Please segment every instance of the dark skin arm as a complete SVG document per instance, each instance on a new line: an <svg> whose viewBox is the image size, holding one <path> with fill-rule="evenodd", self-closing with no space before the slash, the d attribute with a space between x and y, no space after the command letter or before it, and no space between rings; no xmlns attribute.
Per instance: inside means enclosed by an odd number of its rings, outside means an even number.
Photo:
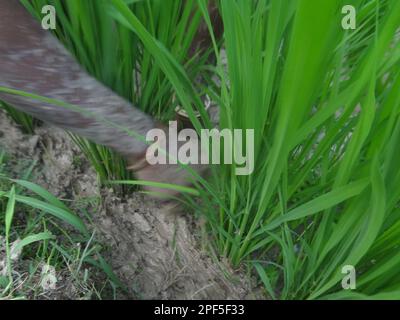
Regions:
<svg viewBox="0 0 400 320"><path fill-rule="evenodd" d="M155 126L153 119L136 108L132 107L129 103L86 73L58 41L48 32L42 29L39 23L33 19L27 11L18 1L0 0L0 86L16 89L59 100L70 104L79 106L87 112L95 114L95 118L62 107L44 103L10 94L0 93L0 99L12 105L18 109L46 122L57 126L111 148L130 160L142 157L146 149L145 143L128 135L126 131L114 127L108 123L114 123L128 130L143 135ZM100 120L105 119L108 124Z"/></svg>

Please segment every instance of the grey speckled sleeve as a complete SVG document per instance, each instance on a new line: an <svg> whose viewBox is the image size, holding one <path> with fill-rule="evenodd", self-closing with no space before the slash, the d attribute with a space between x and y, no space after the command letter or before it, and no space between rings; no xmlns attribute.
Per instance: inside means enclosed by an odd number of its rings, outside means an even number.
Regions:
<svg viewBox="0 0 400 320"><path fill-rule="evenodd" d="M90 76L83 70L59 42L48 32L44 31L17 0L0 0L0 86L25 91L50 98L57 99L80 107L89 113L97 115L91 118L88 114L83 115L75 111L10 94L0 93L0 99L33 116L51 124L61 127L98 143L109 147L126 157L134 157L145 152L146 147L145 143L130 136L124 130L113 127L109 123L114 123L130 131L145 135L147 131L155 126L153 119L132 106L126 101ZM103 122L98 119L107 120Z"/></svg>

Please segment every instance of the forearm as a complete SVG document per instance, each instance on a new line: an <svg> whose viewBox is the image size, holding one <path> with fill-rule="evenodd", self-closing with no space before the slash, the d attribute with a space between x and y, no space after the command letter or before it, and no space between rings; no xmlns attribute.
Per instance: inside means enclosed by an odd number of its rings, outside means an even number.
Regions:
<svg viewBox="0 0 400 320"><path fill-rule="evenodd" d="M17 1L0 0L0 86L26 91L39 95L63 101L69 104L76 105L85 110L85 115L62 107L44 103L14 95L0 93L0 99L33 116L87 138L97 143L105 145L128 157L143 153L146 147L145 143L127 134L126 130L143 135L154 126L153 120L149 117L91 77L85 72L49 32L42 30L40 26ZM114 123L125 129L115 128L109 123ZM96 114L95 118L87 114Z"/></svg>

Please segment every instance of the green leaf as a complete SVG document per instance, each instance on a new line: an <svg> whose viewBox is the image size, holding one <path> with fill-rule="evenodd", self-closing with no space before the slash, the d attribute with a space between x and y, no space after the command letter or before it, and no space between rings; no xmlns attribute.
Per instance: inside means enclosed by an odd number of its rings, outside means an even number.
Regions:
<svg viewBox="0 0 400 320"><path fill-rule="evenodd" d="M51 232L46 231L46 232L39 233L30 235L21 240L15 247L15 251L17 252L21 250L26 246L35 242L43 241L46 240L55 239L55 236L50 233Z"/></svg>

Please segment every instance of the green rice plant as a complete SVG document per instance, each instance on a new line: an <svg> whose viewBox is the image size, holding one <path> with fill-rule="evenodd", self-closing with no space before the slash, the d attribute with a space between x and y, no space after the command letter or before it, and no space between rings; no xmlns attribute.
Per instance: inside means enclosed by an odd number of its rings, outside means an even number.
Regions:
<svg viewBox="0 0 400 320"><path fill-rule="evenodd" d="M375 268L382 272L385 264L374 255L373 245L385 232L385 220L388 228L397 222L397 205L400 198L390 179L398 174L400 167L394 164L394 142L398 138L396 130L399 104L399 44L392 43L395 33L400 26L400 7L398 1L352 1L358 12L365 12L365 19L360 21L368 27L368 33L361 27L354 32L341 30L341 8L347 3L340 1L290 1L228 2L221 1L221 8L225 29L225 43L228 59L228 76L230 84L223 88L221 96L221 127L236 128L254 128L256 134L255 149L256 169L254 174L247 177L234 176L231 167L223 168L222 179L216 180L218 202L224 199L224 207L219 206L219 217L209 219L218 237L218 248L236 264L246 260L253 263L266 284L274 283L274 287L270 294L282 298L318 298L330 292L339 292L345 296L350 295L340 287L342 266L354 265L359 273L358 292L372 297L379 293L398 290L400 282L385 280L383 276L376 280L381 286L373 286L365 279L370 271L365 266L373 260L379 261ZM387 250L394 250L394 243L385 243ZM394 273L397 265L392 264L387 276ZM275 247L279 252L276 257L270 256ZM390 165L390 178L385 168ZM280 264L278 269L269 263Z"/></svg>
<svg viewBox="0 0 400 320"><path fill-rule="evenodd" d="M209 181L199 180L199 191L203 200L201 206L194 202L193 207L208 217L210 234L221 254L227 256L236 267L241 263L254 266L271 297L284 299L333 297L338 298L367 298L398 297L400 286L398 275L399 215L399 166L396 160L397 152L400 98L399 42L394 42L396 30L400 27L400 4L397 0L377 1L350 1L359 12L358 29L346 31L341 27L341 8L349 2L338 0L322 1L312 0L286 1L272 0L256 1L237 0L219 2L224 25L224 45L228 61L227 74L219 56L218 46L214 43L218 65L216 71L221 80L221 90L212 94L221 107L220 128L255 129L255 172L248 176L235 176L235 165L218 166ZM173 85L183 106L190 112L196 91L184 71L121 0L112 0L113 4L125 21L140 38ZM357 290L349 293L341 288L342 268L347 265L355 266L358 275ZM205 1L197 1L211 32L213 32ZM200 124L191 116L196 128Z"/></svg>
<svg viewBox="0 0 400 320"><path fill-rule="evenodd" d="M13 120L16 124L18 124L23 132L27 134L33 134L38 121L29 115L19 111L4 102L0 101L0 108L4 109L7 113Z"/></svg>
<svg viewBox="0 0 400 320"><path fill-rule="evenodd" d="M173 90L171 85L158 65L154 63L153 57L143 46L139 38L124 25L115 23L115 19L119 19L118 13L104 0L96 0L82 1L78 0L64 1L55 0L49 1L35 0L22 2L33 15L40 19L42 6L49 4L54 5L57 13L57 26L55 34L71 52L88 72L106 85L144 111L160 119L171 119L174 115ZM183 1L163 0L125 1L129 9L136 14L152 35L161 43L168 48L170 52L185 68L192 78L196 78L199 74L206 72L204 67L209 51L191 57L189 53L194 38L201 22L201 15L194 0ZM124 161L108 149L75 136L74 140L82 150L95 168L102 182L113 179L128 179L132 178L131 174L126 170Z"/></svg>

